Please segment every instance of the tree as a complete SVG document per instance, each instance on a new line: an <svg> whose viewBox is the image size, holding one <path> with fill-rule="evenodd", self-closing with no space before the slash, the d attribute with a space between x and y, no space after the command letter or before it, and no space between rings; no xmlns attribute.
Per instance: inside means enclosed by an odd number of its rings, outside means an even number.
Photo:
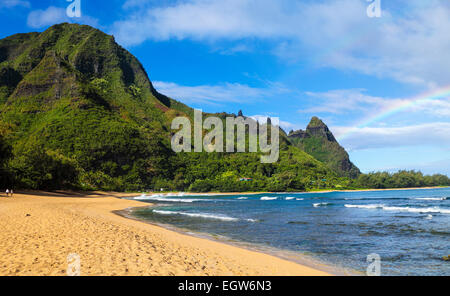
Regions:
<svg viewBox="0 0 450 296"><path fill-rule="evenodd" d="M34 144L21 148L19 153L11 162L11 168L14 172L16 182L20 187L34 189L70 189L78 187L78 171L75 160L64 156L60 152L45 149L42 145L35 144Z"/></svg>
<svg viewBox="0 0 450 296"><path fill-rule="evenodd" d="M239 110L238 115L238 117L243 117L243 113L242 110Z"/></svg>
<svg viewBox="0 0 450 296"><path fill-rule="evenodd" d="M0 135L0 168L2 168L7 160L11 157L11 148L7 143L5 140L4 136L1 134Z"/></svg>
<svg viewBox="0 0 450 296"><path fill-rule="evenodd" d="M392 174L387 172L380 172L365 174L361 174L354 183L356 187L367 188L409 188L413 187L436 186L446 186L450 185L450 180L447 176L443 175L424 176L421 172L413 171L401 171Z"/></svg>
<svg viewBox="0 0 450 296"><path fill-rule="evenodd" d="M0 130L0 184L5 184L10 181L11 177L8 170L7 171L6 165L7 161L12 157L12 149L10 145L6 142L5 137L4 137L2 132Z"/></svg>

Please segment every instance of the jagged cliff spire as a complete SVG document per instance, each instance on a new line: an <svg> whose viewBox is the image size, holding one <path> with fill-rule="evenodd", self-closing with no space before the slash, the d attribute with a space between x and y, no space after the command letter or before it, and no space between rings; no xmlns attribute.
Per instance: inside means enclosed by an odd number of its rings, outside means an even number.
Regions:
<svg viewBox="0 0 450 296"><path fill-rule="evenodd" d="M325 163L341 175L345 176L354 177L358 176L360 174L360 170L350 161L348 154L342 146L340 146L336 139L325 123L319 117L313 117L305 130L300 130L291 132L288 137L294 144L319 160Z"/></svg>
<svg viewBox="0 0 450 296"><path fill-rule="evenodd" d="M306 132L313 136L322 137L327 139L328 141L333 142L337 142L337 141L327 126L322 120L317 117L313 117L310 122L307 128Z"/></svg>

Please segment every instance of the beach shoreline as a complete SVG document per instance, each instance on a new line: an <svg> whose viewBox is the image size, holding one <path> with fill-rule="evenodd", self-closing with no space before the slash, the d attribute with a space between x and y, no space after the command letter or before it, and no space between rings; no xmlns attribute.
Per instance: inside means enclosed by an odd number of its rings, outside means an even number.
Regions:
<svg viewBox="0 0 450 296"><path fill-rule="evenodd" d="M190 221L180 222L178 218L173 222L163 216L151 214L152 210L144 210L142 215L138 214L132 218L141 219L146 223L154 224L171 230L208 239L264 253L322 270L330 273L334 275L364 275L365 266L342 264L342 266L335 266L334 262L342 262L338 260L332 260L321 255L314 254L315 247L307 250L311 251L305 253L289 251L290 249L297 250L295 246L288 246L284 248L277 249L251 243L246 243L246 241L252 242L257 241L254 236L249 240L245 233L235 234L236 230L220 231L213 227L197 226L194 222L192 227ZM150 193L140 197L147 202L158 204L155 206L168 206L171 197L178 201L179 198L184 196L188 202L192 201L202 201L198 198L216 196L222 195L224 197L212 197L212 200L222 200L223 199L228 200L227 196L232 195L234 199L256 200L274 197L279 200L291 200L296 198L288 196L299 193L288 192L278 196L276 192L249 192L219 193L215 192L203 193L190 193L178 192L160 193ZM331 197L341 196L342 200L349 194L343 193L354 192L373 192L369 197L375 195L379 196L375 192L388 192L386 193L379 193L389 197L399 195L409 195L408 191L422 190L422 194L431 196L435 193L427 193L427 190L436 190L449 188L450 187L434 187L387 189L349 190L336 190L313 192L302 192L299 194L308 194L299 200L321 199ZM174 209L157 209L163 211L170 215L170 211L175 211L183 216L199 212L203 215L217 215L216 211L209 211L199 206L190 210ZM245 215L244 218L232 211L224 212L217 211L222 215L234 218L244 220L249 217L256 219L253 215ZM321 197L320 193L342 193L342 195L325 194ZM245 197L237 198L242 195L247 196L256 195L249 198ZM349 266L357 266L358 269L352 270ZM321 267L320 263L326 264L326 268ZM312 259L313 264L307 264L312 262L303 259ZM317 206L310 201L309 206ZM301 237L307 241L310 237ZM264 241L265 237L263 236L259 241ZM431 219L429 214L426 219ZM235 239L230 239L227 234ZM366 236L363 232L360 236ZM349 195L350 196L360 196L360 195ZM203 232L207 232L205 237ZM180 229L176 229L179 225Z"/></svg>
<svg viewBox="0 0 450 296"><path fill-rule="evenodd" d="M197 232L187 229L180 228L169 224L155 222L143 219L133 215L133 211L143 208L147 208L158 207L158 205L149 203L147 206L142 207L130 208L114 212L116 214L123 217L159 227L185 235L208 240L222 244L231 245L229 246L245 249L254 252L262 253L295 263L304 266L325 272L330 275L339 276L360 276L365 274L358 271L338 266L333 266L328 263L323 262L316 258L297 252L269 247L252 243L248 243L231 239L226 237L209 234L210 233Z"/></svg>
<svg viewBox="0 0 450 296"><path fill-rule="evenodd" d="M336 193L343 192L341 193L362 192L392 191L413 190L424 190L439 189L450 188L445 186L435 186L433 187L419 187L403 188L381 189L358 189L352 190L348 189L338 190L340 189L326 190L303 191L297 192L191 192L171 191L167 191L161 192L155 191L145 192L145 194L165 195L170 194L182 194L186 196L215 196L240 195L247 195L270 194L289 194L328 193ZM143 193L126 193L130 196L137 196Z"/></svg>
<svg viewBox="0 0 450 296"><path fill-rule="evenodd" d="M141 220L135 217L124 217L118 214L135 208L150 207L155 204L135 200L141 193L55 191L51 192L33 191L16 191L13 197L6 198L4 193L0 195L0 275L67 275L67 256L72 253L80 254L81 261L81 275L88 275L226 275L251 276L266 275L270 276L281 275L361 275L355 272L323 263L296 252L291 254L287 251L261 248L255 245L232 241L223 241L207 234L200 234L178 229L174 226L160 225ZM195 195L236 195L277 194L268 192L224 193L178 193L156 192L151 194L175 196L175 194L190 196ZM329 192L358 192L353 190L334 190ZM447 187L427 187L417 189L434 189ZM362 192L373 191L387 191L386 190L357 190ZM413 188L388 190L415 190ZM325 193L322 191L305 193Z"/></svg>
<svg viewBox="0 0 450 296"><path fill-rule="evenodd" d="M27 191L26 194L16 192L13 198L0 197L0 226L2 230L0 234L0 275L46 275L55 276L67 274L67 256L74 253L79 255L81 260L81 275L188 275L192 276L201 275L273 276L278 275L292 276L296 275L321 276L332 275L326 272L260 252L206 239L180 233L161 227L116 215L117 211L139 207L148 207L150 204L123 198L137 195L133 193L118 193L92 192L87 194L72 192L39 192Z"/></svg>

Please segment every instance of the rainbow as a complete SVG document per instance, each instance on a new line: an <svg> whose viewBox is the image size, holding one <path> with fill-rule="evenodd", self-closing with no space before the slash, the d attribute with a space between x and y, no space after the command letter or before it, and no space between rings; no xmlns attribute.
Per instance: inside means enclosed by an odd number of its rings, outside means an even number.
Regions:
<svg viewBox="0 0 450 296"><path fill-rule="evenodd" d="M417 106L423 105L437 99L446 98L450 98L450 85L442 88L432 90L417 96L397 103L369 118L364 120L355 126L356 127L351 128L338 136L338 140L342 140L346 138L360 129L367 127L373 124L407 109Z"/></svg>

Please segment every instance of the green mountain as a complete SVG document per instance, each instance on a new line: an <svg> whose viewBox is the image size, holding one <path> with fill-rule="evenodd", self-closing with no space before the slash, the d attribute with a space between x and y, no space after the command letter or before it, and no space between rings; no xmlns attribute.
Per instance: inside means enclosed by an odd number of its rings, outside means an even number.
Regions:
<svg viewBox="0 0 450 296"><path fill-rule="evenodd" d="M332 170L336 171L341 175L347 176L351 178L355 178L362 173L360 171L350 160L348 154L345 150L337 141L327 126L318 117L313 117L307 127L306 131L300 130L291 132L288 137L295 145L314 157L318 160L328 165Z"/></svg>
<svg viewBox="0 0 450 296"><path fill-rule="evenodd" d="M92 27L73 24L58 24L41 33L16 34L0 41L0 148L9 153L2 153L3 170L0 177L4 186L39 189L79 188L86 189L125 190L160 189L203 191L253 191L268 190L272 191L301 190L320 188L332 188L337 185L344 186L350 181L328 164L333 161L330 157L325 159L307 144L297 148L285 133L281 133L280 161L272 164L261 164L258 153L174 153L169 145L172 132L170 128L172 119L177 116L193 117L193 109L156 91L141 63L132 55L115 42L114 38ZM240 178L253 178L251 182L241 182ZM221 113L216 115L224 119L229 114Z"/></svg>

